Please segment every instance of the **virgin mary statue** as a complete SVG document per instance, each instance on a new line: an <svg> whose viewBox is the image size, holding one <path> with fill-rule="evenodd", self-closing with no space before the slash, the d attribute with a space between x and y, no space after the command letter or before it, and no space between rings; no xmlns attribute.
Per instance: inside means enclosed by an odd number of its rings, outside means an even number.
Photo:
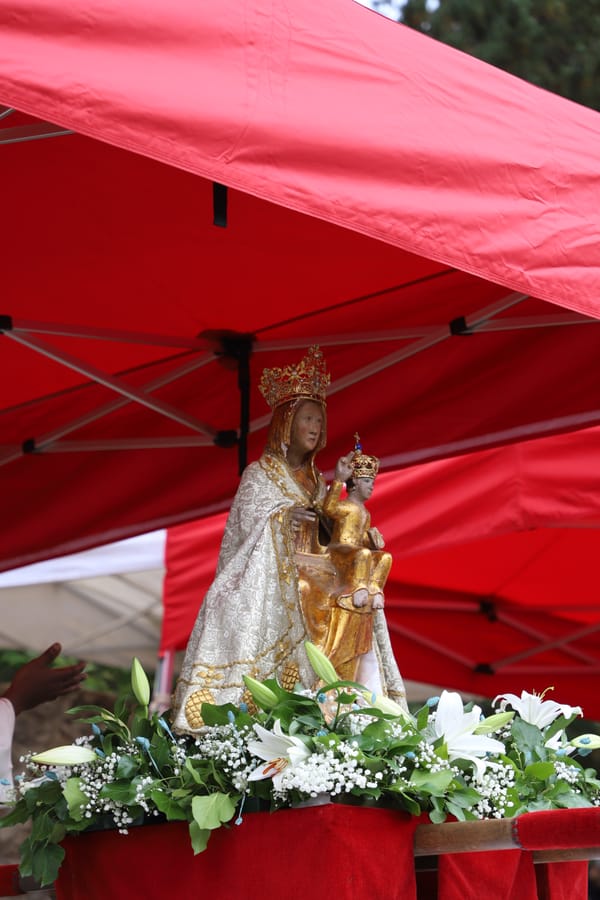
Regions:
<svg viewBox="0 0 600 900"><path fill-rule="evenodd" d="M250 702L242 677L247 674L259 680L274 677L289 691L298 683L309 689L316 687L316 677L305 654L304 641L315 639L315 619L324 641L327 610L322 607L314 614L307 606L311 596L300 560L305 556L316 559L327 552L317 541L317 513L327 492L325 483L315 464L315 456L326 444L326 389L330 380L321 351L314 346L299 364L264 371L259 389L273 410L266 447L260 459L246 467L228 517L214 581L207 592L189 641L174 698L174 723L177 731L193 733L202 727L201 703ZM369 688L405 703L404 686L392 653L383 609L373 610L374 615ZM342 457L336 468L336 477L348 470L349 460Z"/></svg>

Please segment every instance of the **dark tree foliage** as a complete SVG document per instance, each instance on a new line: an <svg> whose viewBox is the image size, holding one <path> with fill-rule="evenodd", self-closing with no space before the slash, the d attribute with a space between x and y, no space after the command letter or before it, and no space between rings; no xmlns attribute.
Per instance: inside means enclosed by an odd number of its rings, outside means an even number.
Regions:
<svg viewBox="0 0 600 900"><path fill-rule="evenodd" d="M407 0L401 20L407 25L548 90L595 109L600 109L600 0L478 0L441 0L436 11L427 12L425 0Z"/></svg>

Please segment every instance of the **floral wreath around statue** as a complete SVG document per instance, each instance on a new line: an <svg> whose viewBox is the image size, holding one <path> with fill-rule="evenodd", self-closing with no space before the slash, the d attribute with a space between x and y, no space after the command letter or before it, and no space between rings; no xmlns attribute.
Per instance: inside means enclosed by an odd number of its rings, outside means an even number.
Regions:
<svg viewBox="0 0 600 900"><path fill-rule="evenodd" d="M42 885L54 881L65 854L60 841L68 834L112 826L125 835L130 827L150 821L187 821L194 853L205 849L212 830L231 823L242 824L244 811L290 807L323 800L397 808L418 816L425 811L436 824L451 816L458 820L512 817L526 811L559 808L600 806L600 782L594 769L584 768L571 754L585 755L600 745L597 734L568 739L566 729L582 711L535 694L501 694L494 702L500 711L485 718L477 705L464 704L459 694L445 691L411 715L388 698L375 696L363 686L338 680L332 664L314 645L306 643L308 657L323 686L316 694L299 686L287 692L274 680L244 679L256 705L253 713L245 706L203 704L204 726L198 735L174 735L166 716L149 713L150 684L138 660L132 662L131 695L118 701L114 712L96 706L78 707L69 712L85 715L93 733L71 745L24 757L25 773L17 777L13 810L0 822L1 828L30 820L33 828L21 847L21 875L31 875Z"/></svg>

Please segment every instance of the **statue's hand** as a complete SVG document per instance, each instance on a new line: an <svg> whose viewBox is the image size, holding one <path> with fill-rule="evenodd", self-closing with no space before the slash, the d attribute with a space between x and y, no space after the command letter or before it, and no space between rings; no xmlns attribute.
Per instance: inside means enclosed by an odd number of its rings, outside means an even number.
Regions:
<svg viewBox="0 0 600 900"><path fill-rule="evenodd" d="M302 525L308 523L314 523L317 517L315 511L313 510L301 507L294 507L291 511L290 517L293 530L299 530Z"/></svg>
<svg viewBox="0 0 600 900"><path fill-rule="evenodd" d="M352 462L354 455L354 451L349 454L339 459L336 465L334 476L336 481L345 482L352 476Z"/></svg>
<svg viewBox="0 0 600 900"><path fill-rule="evenodd" d="M382 550L385 546L385 542L383 537L379 530L375 527L371 527L368 532L370 540L375 550Z"/></svg>
<svg viewBox="0 0 600 900"><path fill-rule="evenodd" d="M373 596L372 607L374 609L384 609L384 597L382 593L378 593Z"/></svg>

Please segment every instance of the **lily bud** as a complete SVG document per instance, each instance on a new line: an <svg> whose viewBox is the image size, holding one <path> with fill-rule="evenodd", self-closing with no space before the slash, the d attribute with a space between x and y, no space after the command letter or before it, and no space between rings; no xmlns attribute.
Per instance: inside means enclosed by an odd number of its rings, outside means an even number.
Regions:
<svg viewBox="0 0 600 900"><path fill-rule="evenodd" d="M570 744L580 750L592 751L600 748L600 736L593 734L586 734L575 737L569 741Z"/></svg>
<svg viewBox="0 0 600 900"><path fill-rule="evenodd" d="M34 763L44 765L77 765L89 763L95 761L97 758L95 751L79 745L66 745L53 748L30 757Z"/></svg>
<svg viewBox="0 0 600 900"><path fill-rule="evenodd" d="M333 665L327 656L312 643L307 641L304 645L309 662L315 673L321 680L327 684L335 682L339 680L338 675Z"/></svg>
<svg viewBox="0 0 600 900"><path fill-rule="evenodd" d="M142 706L148 706L150 701L150 685L148 679L140 662L136 657L132 660L131 675L131 684L133 693L137 700Z"/></svg>
<svg viewBox="0 0 600 900"><path fill-rule="evenodd" d="M258 706L266 710L275 706L278 702L278 697L269 687L258 681L250 676L244 675L243 680Z"/></svg>
<svg viewBox="0 0 600 900"><path fill-rule="evenodd" d="M379 710L383 713L396 716L406 721L413 720L413 717L402 707L390 698L383 695L374 695L368 691L364 691L363 695L370 706Z"/></svg>
<svg viewBox="0 0 600 900"><path fill-rule="evenodd" d="M510 722L514 717L514 712L506 712L492 715L484 719L473 731L474 734L487 734L497 730Z"/></svg>

